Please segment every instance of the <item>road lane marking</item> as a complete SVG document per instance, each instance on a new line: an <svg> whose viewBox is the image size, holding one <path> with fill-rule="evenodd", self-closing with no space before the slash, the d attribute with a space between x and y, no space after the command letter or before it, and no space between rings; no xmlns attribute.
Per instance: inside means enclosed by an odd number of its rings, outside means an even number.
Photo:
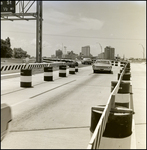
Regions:
<svg viewBox="0 0 147 150"><path fill-rule="evenodd" d="M41 95L48 92L58 88L71 83L71 82L75 82L77 80L73 80L71 81L66 83L51 89L43 92L29 98L32 99L33 98Z"/></svg>
<svg viewBox="0 0 147 150"><path fill-rule="evenodd" d="M21 132L34 131L48 130L60 130L65 129L63 130L70 129L76 129L85 128L89 128L91 126L83 126L79 127L68 127L54 128L49 128L41 129L37 129L23 130L12 130L9 132Z"/></svg>
<svg viewBox="0 0 147 150"><path fill-rule="evenodd" d="M31 99L38 96L53 90L68 84L72 82L75 82L77 80L73 80L71 81L66 83L51 89L36 95L22 101L12 105L10 106L12 107L19 104L24 102L28 100L29 99ZM21 90L23 90L22 88ZM11 91L10 93L12 93ZM5 95L4 93L3 95ZM6 92L6 94L7 94L7 93Z"/></svg>

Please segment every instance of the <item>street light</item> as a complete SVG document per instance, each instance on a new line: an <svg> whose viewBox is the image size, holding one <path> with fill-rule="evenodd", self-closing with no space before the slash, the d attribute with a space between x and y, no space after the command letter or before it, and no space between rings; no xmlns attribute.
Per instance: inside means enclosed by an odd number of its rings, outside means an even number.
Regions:
<svg viewBox="0 0 147 150"><path fill-rule="evenodd" d="M142 46L143 50L143 60L145 57L144 58L145 53L145 50L142 44L138 44Z"/></svg>
<svg viewBox="0 0 147 150"><path fill-rule="evenodd" d="M102 56L102 47L100 43L98 42L96 42L100 45L101 51L101 58Z"/></svg>

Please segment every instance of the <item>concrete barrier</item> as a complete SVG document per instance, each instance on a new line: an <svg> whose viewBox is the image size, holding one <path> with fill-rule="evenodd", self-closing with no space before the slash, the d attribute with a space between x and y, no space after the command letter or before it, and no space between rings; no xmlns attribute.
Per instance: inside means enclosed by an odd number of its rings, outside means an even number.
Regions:
<svg viewBox="0 0 147 150"><path fill-rule="evenodd" d="M4 103L2 104L1 105L1 141L2 141L4 137L5 137L8 132L10 128L10 122L12 121L12 117L10 105L9 107L8 105Z"/></svg>
<svg viewBox="0 0 147 150"><path fill-rule="evenodd" d="M53 81L53 67L44 67L44 81Z"/></svg>

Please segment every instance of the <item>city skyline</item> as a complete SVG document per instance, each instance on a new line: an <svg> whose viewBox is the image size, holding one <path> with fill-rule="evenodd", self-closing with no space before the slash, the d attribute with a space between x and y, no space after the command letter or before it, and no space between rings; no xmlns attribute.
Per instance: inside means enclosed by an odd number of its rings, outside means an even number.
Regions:
<svg viewBox="0 0 147 150"><path fill-rule="evenodd" d="M66 47L66 51L73 51L78 54L81 52L81 47L88 45L90 46L92 55L97 56L101 51L100 43L103 51L106 46L114 47L116 51L116 55L119 54L122 58L124 54L127 57L142 58L142 53L143 49L142 44L146 50L146 24L145 20L146 16L146 2L140 1L100 1L43 1L43 33L42 56L51 56L58 49L62 50L62 46ZM1 21L1 39L5 39L9 37L11 41L12 49L21 47L24 50L28 52L31 56L36 56L36 39L36 21Z"/></svg>

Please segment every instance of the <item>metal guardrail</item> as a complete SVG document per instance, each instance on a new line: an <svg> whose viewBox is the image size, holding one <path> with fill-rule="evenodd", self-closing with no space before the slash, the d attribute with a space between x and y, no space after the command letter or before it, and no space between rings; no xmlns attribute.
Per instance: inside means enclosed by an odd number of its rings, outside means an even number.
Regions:
<svg viewBox="0 0 147 150"><path fill-rule="evenodd" d="M88 145L87 149L98 149L100 145L100 142L106 126L106 124L108 120L109 115L111 108L114 108L115 102L115 96L119 89L120 84L123 76L125 72L125 69L127 65L127 62L126 65L125 65L123 70L120 76L117 84L111 93L108 99L108 101L101 116L99 121L96 127L92 136Z"/></svg>

